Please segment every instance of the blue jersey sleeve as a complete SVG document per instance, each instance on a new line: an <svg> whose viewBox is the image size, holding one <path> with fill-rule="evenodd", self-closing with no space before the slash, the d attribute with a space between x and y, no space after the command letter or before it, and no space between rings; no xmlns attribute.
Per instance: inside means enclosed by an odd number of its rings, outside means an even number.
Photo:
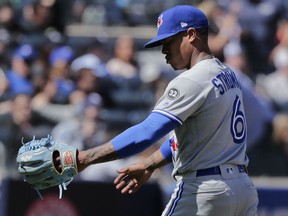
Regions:
<svg viewBox="0 0 288 216"><path fill-rule="evenodd" d="M141 152L150 146L168 133L179 125L178 122L168 117L158 113L151 113L144 121L136 125L129 128L111 140L111 142L114 147L120 158L124 158Z"/></svg>

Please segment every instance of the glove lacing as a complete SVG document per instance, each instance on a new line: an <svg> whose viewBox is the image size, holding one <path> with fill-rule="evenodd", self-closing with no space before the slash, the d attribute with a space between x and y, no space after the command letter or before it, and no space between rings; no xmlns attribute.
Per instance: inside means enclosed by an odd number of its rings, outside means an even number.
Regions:
<svg viewBox="0 0 288 216"><path fill-rule="evenodd" d="M67 186L71 181L68 182L59 184L58 186L59 190L59 199L62 199L63 190L67 190ZM41 200L43 200L43 197L39 190L36 188L34 188L38 194Z"/></svg>
<svg viewBox="0 0 288 216"><path fill-rule="evenodd" d="M59 199L63 198L62 197L63 188L65 190L67 190L67 185L69 184L65 183L62 183L58 185L59 189Z"/></svg>
<svg viewBox="0 0 288 216"><path fill-rule="evenodd" d="M38 194L41 200L43 200L43 197L40 192L37 188L34 188Z"/></svg>

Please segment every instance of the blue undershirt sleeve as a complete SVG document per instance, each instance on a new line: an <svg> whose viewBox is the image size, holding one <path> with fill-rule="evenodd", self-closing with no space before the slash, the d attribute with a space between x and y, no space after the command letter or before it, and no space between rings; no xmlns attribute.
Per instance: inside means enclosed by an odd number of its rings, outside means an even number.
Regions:
<svg viewBox="0 0 288 216"><path fill-rule="evenodd" d="M172 153L170 145L171 145L170 140L168 139L161 145L160 150L160 151L165 159L168 161L172 162Z"/></svg>
<svg viewBox="0 0 288 216"><path fill-rule="evenodd" d="M169 138L161 145L160 150L160 151L165 159L168 161L172 162L172 152L170 146L170 142Z"/></svg>
<svg viewBox="0 0 288 216"><path fill-rule="evenodd" d="M129 128L111 140L111 142L120 158L124 158L141 152L156 142L172 130L181 124L180 123L170 118L159 113L152 112L144 121L136 125Z"/></svg>

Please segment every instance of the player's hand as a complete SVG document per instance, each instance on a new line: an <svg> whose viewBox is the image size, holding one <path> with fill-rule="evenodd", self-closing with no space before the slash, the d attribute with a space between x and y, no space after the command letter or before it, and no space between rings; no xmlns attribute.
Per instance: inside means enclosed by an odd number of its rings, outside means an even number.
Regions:
<svg viewBox="0 0 288 216"><path fill-rule="evenodd" d="M153 171L146 169L143 163L139 162L138 162L121 169L116 170L120 174L115 178L114 183L116 185L116 189L121 190L121 193L125 194L127 193L131 194L135 192L140 189L142 185L148 181L151 176L153 172Z"/></svg>
<svg viewBox="0 0 288 216"><path fill-rule="evenodd" d="M81 157L83 158L85 154L84 155L84 151L81 151L77 150L76 155L77 158L76 159L78 171L78 173L81 172L89 166L82 163L79 160L79 156L81 159ZM62 169L61 158L59 154L54 154L53 157L53 161L55 168L58 172L61 172ZM86 155L85 157L87 157Z"/></svg>

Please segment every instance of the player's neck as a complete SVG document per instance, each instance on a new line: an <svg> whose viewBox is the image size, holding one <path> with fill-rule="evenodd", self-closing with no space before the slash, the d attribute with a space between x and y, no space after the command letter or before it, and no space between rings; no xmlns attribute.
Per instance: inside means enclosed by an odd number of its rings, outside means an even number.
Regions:
<svg viewBox="0 0 288 216"><path fill-rule="evenodd" d="M213 57L214 56L210 53L206 53L202 52L203 53L199 53L198 57L196 59L195 65L196 64L201 61L208 59L212 59Z"/></svg>
<svg viewBox="0 0 288 216"><path fill-rule="evenodd" d="M191 63L190 68L193 67L193 66L201 61L208 59L212 59L213 57L213 55L209 52L200 52L199 54L198 52L194 58L193 57Z"/></svg>

